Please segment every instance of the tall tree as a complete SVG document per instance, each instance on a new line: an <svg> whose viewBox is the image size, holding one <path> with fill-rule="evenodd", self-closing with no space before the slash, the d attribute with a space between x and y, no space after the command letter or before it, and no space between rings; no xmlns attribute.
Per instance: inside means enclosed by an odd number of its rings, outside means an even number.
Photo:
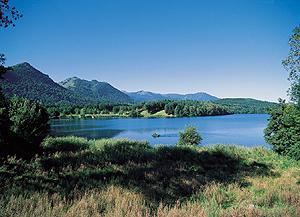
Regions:
<svg viewBox="0 0 300 217"><path fill-rule="evenodd" d="M290 47L289 53L286 59L282 62L284 67L289 73L289 81L291 82L291 86L289 90L289 94L292 100L296 104L288 104L283 101L280 101L280 107L272 111L267 128L265 130L265 138L268 143L273 145L273 150L280 154L289 156L297 160L300 160L300 25L294 29L292 34L289 39L289 43Z"/></svg>
<svg viewBox="0 0 300 217"><path fill-rule="evenodd" d="M297 26L293 31L292 35L290 36L289 43L290 48L289 53L286 59L284 59L282 63L285 68L289 73L289 81L291 82L291 86L289 90L289 93L292 101L299 104L300 106L300 26Z"/></svg>

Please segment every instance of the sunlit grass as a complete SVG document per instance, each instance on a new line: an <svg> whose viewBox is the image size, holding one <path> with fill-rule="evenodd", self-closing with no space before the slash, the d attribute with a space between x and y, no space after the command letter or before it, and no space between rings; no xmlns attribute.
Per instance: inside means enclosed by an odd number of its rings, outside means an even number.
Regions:
<svg viewBox="0 0 300 217"><path fill-rule="evenodd" d="M63 137L61 138L49 138L44 141L44 154L29 162L11 158L6 161L0 168L0 188L1 192L0 205L0 216L134 216L180 217L187 216L300 216L300 163L277 154L263 148L243 148L235 146L218 145L207 147L168 147L162 146L152 147L146 142L131 141L126 139L111 139L91 140L75 137Z"/></svg>

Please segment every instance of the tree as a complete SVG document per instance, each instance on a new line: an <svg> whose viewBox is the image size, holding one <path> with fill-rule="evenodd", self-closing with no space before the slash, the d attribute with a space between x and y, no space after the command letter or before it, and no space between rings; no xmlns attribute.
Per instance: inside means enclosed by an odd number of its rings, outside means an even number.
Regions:
<svg viewBox="0 0 300 217"><path fill-rule="evenodd" d="M42 106L37 103L33 101L17 97L13 97L10 101L9 110L9 118L11 122L10 130L13 135L12 141L10 141L10 147L16 146L12 151L12 154L18 154L22 156L29 154L36 153L40 150L42 140L48 135L50 129L49 120L49 116L46 110Z"/></svg>
<svg viewBox="0 0 300 217"><path fill-rule="evenodd" d="M289 81L291 82L291 86L289 90L289 95L290 93L291 100L299 104L300 106L300 25L293 30L293 34L290 36L289 43L290 48L289 53L287 57L282 63L285 68L289 73Z"/></svg>
<svg viewBox="0 0 300 217"><path fill-rule="evenodd" d="M8 105L7 101L5 98L4 94L2 93L2 89L0 85L0 150L4 150L2 148L2 146L6 146L7 142L8 144L9 133L9 129L10 123L8 113L8 108L7 110ZM7 68L5 66L4 68L5 60L5 56L2 54L0 54L0 79L2 79L2 75L6 72Z"/></svg>
<svg viewBox="0 0 300 217"><path fill-rule="evenodd" d="M179 146L186 145L190 145L195 146L199 144L202 140L202 138L199 133L198 133L196 128L192 126L187 126L183 132L179 132L179 140L177 145L181 145Z"/></svg>
<svg viewBox="0 0 300 217"><path fill-rule="evenodd" d="M0 88L0 155L2 148L1 147L6 145L8 141L9 135L9 130L10 122L8 114L7 104L7 100L5 99L4 95L1 91L1 86Z"/></svg>
<svg viewBox="0 0 300 217"><path fill-rule="evenodd" d="M291 104L288 104L283 101L281 101L279 108L275 109L271 112L271 116L267 127L264 132L266 141L273 146L273 150L279 154L288 156L300 161L300 110L295 106Z"/></svg>
<svg viewBox="0 0 300 217"><path fill-rule="evenodd" d="M273 150L278 153L282 155L286 155L291 157L297 160L300 160L300 26L295 28L289 40L290 50L288 55L286 59L282 63L285 68L289 73L289 81L291 82L291 86L289 92L291 99L295 104L291 103L285 103L285 101L280 100L280 107L272 110L268 125L264 132L266 141L273 146Z"/></svg>

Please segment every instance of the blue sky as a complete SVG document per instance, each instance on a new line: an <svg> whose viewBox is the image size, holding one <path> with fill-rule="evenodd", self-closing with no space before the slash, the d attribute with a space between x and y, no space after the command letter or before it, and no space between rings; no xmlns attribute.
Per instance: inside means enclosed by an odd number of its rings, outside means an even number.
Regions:
<svg viewBox="0 0 300 217"><path fill-rule="evenodd" d="M68 77L75 76L89 80L107 81L119 89L130 91L145 90L164 93L188 93L202 91L221 97L248 97L275 101L279 97L285 97L288 86L287 74L281 65L281 61L288 53L288 38L294 27L300 24L300 1L295 0L185 0L22 0L10 0L25 16L17 22L16 27L0 31L0 38L1 42L0 51L6 54L8 66L26 61L47 74L56 81L60 81Z"/></svg>

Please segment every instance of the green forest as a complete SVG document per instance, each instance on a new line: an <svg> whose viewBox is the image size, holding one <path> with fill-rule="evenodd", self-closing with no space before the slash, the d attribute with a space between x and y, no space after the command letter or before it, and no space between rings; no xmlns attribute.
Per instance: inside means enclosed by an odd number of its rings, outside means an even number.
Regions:
<svg viewBox="0 0 300 217"><path fill-rule="evenodd" d="M94 117L110 117L108 116L117 117L185 117L208 116L235 114L265 114L278 106L278 103L273 103L250 99L223 99L211 102L205 102L186 100L182 100L178 101L174 100L164 100L145 102L130 104L121 104L103 103L91 105L80 106L63 104L57 105L46 105L47 110L52 118L79 117L83 118Z"/></svg>

